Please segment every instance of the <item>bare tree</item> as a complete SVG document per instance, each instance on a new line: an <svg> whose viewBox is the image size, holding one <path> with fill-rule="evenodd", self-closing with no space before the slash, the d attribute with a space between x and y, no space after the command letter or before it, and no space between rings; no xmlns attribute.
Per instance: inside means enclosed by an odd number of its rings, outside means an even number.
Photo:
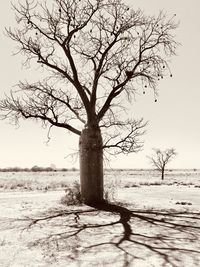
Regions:
<svg viewBox="0 0 200 267"><path fill-rule="evenodd" d="M162 151L159 149L155 148L154 151L154 155L147 157L149 158L151 163L154 167L161 172L161 179L164 180L164 175L166 166L177 154L174 148L167 149L163 151Z"/></svg>
<svg viewBox="0 0 200 267"><path fill-rule="evenodd" d="M138 152L142 146L140 139L146 124L143 120L135 120L131 113L129 118L127 110L137 88L151 88L156 96L157 81L167 75L172 76L168 63L169 58L174 55L177 45L172 32L178 27L173 17L168 19L164 13L160 13L157 17L145 16L140 10L134 11L120 0L57 0L45 1L25 0L13 7L16 13L17 28L7 30L7 35L18 44L17 53L21 53L25 57L24 65L29 66L37 62L43 71L43 76L46 70L49 76L34 83L24 82L19 82L17 91L13 91L0 102L0 108L3 119L9 119L17 123L21 118L41 121L44 126L54 126L63 128L79 136L81 192L84 202L88 204L103 201L103 150L111 149L111 154Z"/></svg>

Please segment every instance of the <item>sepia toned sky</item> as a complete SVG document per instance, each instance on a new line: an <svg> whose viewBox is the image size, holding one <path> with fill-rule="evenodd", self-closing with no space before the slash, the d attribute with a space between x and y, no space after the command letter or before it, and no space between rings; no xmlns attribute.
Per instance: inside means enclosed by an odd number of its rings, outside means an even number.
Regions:
<svg viewBox="0 0 200 267"><path fill-rule="evenodd" d="M133 117L138 118L142 117L147 121L149 121L144 138L144 147L141 152L127 156L119 156L113 159L109 162L105 162L106 166L118 168L146 168L150 167L148 160L145 155L150 155L152 147L157 147L162 149L174 147L179 154L168 167L174 168L200 168L200 51L200 18L199 14L200 6L200 0L194 0L186 1L180 0L125 0L135 8L140 7L145 13L150 15L157 14L160 10L164 10L171 16L175 13L180 25L176 32L177 34L176 40L182 44L177 51L178 55L171 60L171 70L173 74L173 78L165 78L159 85L159 95L158 102L154 103L154 97L151 91L143 95L140 89L131 111ZM51 139L47 146L47 130L41 128L40 124L36 124L28 121L22 121L19 129L5 121L0 121L0 167L18 166L23 167L32 167L33 165L48 166L53 163L58 167L67 167L78 166L78 162L75 157L68 157L69 154L77 152L78 146L78 138L73 136L63 129L53 129L51 133ZM1 43L0 56L1 60L0 69L0 98L6 93L20 80L31 79L31 70L22 69L22 56L12 56L12 51L14 51L15 44L3 34L4 26L15 25L14 16L9 1L5 1L1 4L0 13L0 36Z"/></svg>

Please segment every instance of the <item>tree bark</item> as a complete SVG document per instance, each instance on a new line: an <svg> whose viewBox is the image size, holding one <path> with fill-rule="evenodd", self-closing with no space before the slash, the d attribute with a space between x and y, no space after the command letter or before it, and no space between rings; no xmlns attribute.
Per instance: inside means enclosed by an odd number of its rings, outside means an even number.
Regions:
<svg viewBox="0 0 200 267"><path fill-rule="evenodd" d="M164 169L162 169L161 174L162 172L161 176L161 180L164 180Z"/></svg>
<svg viewBox="0 0 200 267"><path fill-rule="evenodd" d="M102 138L101 133L99 127L88 127L83 130L81 134L79 143L80 163L80 173L81 191L81 195L84 203L88 205L92 205L103 202L103 159Z"/></svg>

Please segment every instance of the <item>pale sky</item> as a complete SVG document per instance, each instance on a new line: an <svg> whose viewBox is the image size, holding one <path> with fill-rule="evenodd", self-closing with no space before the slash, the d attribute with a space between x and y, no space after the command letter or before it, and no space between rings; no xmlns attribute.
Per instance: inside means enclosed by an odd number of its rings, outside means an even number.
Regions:
<svg viewBox="0 0 200 267"><path fill-rule="evenodd" d="M174 147L179 154L168 167L174 168L200 168L200 108L199 104L200 94L200 75L199 71L200 57L199 49L200 39L200 18L199 14L200 8L200 0L194 0L187 1L183 0L125 0L135 7L139 7L144 10L147 15L157 14L161 10L166 11L170 16L176 14L177 20L180 20L180 25L176 32L178 36L176 40L182 44L177 51L178 56L171 59L171 69L173 74L173 78L165 78L159 85L159 96L157 104L154 101L154 97L151 91L144 95L138 95L131 111L135 118L143 118L149 122L144 140L144 147L141 152L127 156L120 156L112 159L109 163L111 167L120 168L149 168L150 166L146 155L150 155L152 147L157 147L162 149ZM53 129L51 133L51 142L46 146L47 134L47 130L42 129L39 124L28 121L22 121L19 129L5 121L0 121L0 167L18 166L23 167L32 167L33 165L48 166L53 163L58 167L78 167L78 160L75 164L66 156L78 150L78 138L73 136L63 129ZM21 56L12 56L12 52L16 44L7 38L3 33L5 26L14 25L14 16L9 1L5 1L1 3L0 16L0 25L1 43L0 56L1 60L0 69L1 88L0 93L0 98L6 93L20 80L31 78L31 68L28 73L21 68Z"/></svg>

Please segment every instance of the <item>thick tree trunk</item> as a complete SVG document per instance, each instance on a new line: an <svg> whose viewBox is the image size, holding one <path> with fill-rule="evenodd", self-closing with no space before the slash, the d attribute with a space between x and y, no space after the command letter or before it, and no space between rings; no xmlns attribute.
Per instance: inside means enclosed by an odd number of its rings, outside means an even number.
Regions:
<svg viewBox="0 0 200 267"><path fill-rule="evenodd" d="M102 138L101 133L99 128L94 128L90 127L83 130L81 134L79 143L80 159L80 170L81 192L82 197L84 203L88 205L93 205L98 203L103 202L103 159Z"/></svg>
<svg viewBox="0 0 200 267"><path fill-rule="evenodd" d="M162 169L161 174L161 179L164 180L164 169Z"/></svg>

